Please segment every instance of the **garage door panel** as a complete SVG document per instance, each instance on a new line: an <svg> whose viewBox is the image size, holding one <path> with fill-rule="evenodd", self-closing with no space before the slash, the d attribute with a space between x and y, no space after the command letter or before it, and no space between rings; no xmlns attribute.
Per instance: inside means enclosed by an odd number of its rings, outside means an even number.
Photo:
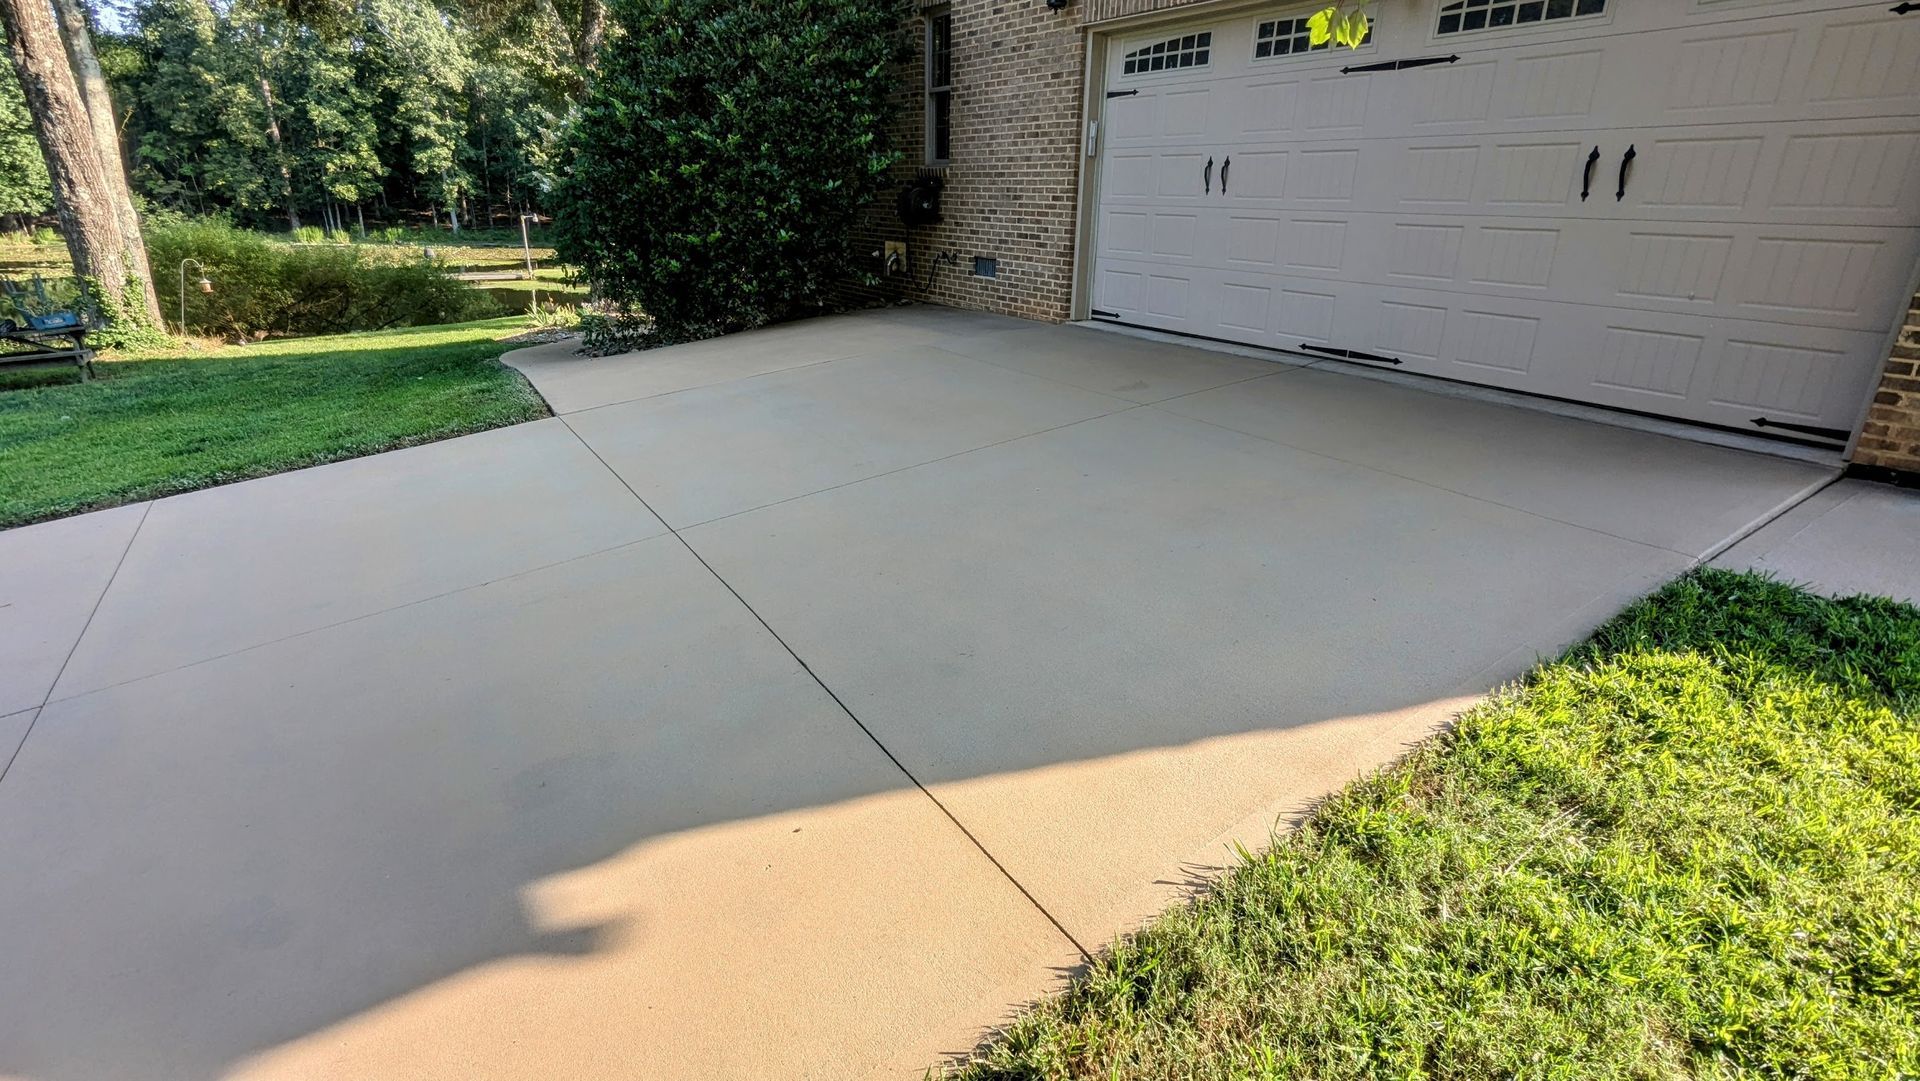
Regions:
<svg viewBox="0 0 1920 1081"><path fill-rule="evenodd" d="M1369 213L1271 213L1204 205L1197 208L1110 209L1104 214L1101 255L1145 257L1157 252L1182 265L1229 271L1312 277L1330 283L1417 287L1472 295L1536 299L1706 317L1788 322L1811 327L1879 331L1892 325L1907 303L1900 290L1881 287L1920 261L1920 230L1718 224L1671 225L1584 219Z"/></svg>
<svg viewBox="0 0 1920 1081"><path fill-rule="evenodd" d="M1588 218L1611 221L1792 223L1812 225L1906 227L1920 224L1920 118L1770 126L1706 126L1647 132L1636 129L1573 140L1563 134L1490 138L1255 141L1251 139L1192 149L1167 186L1197 197L1203 193L1200 168L1208 157L1233 160L1230 186L1218 200L1279 210L1340 206L1415 213L1490 214ZM1130 194L1139 187L1130 151L1115 151L1113 160L1127 163L1110 194ZM1622 159L1630 146L1635 153L1625 180L1625 198L1619 198ZM1588 181L1587 161L1594 148L1601 150Z"/></svg>
<svg viewBox="0 0 1920 1081"><path fill-rule="evenodd" d="M1249 127L1221 132L1228 138L1268 131L1391 138L1439 134L1488 135L1526 131L1602 131L1630 124L1643 129L1709 123L1773 123L1920 114L1920 67L1910 60L1920 49L1920 27L1890 17L1884 6L1868 5L1851 15L1755 10L1750 18L1707 26L1690 25L1687 15L1653 20L1660 28L1622 34L1602 46L1576 36L1482 35L1475 39L1418 40L1425 13L1402 14L1396 7L1383 7L1378 23L1386 51L1400 57L1460 55L1459 62L1386 73L1339 74L1339 60L1308 71L1295 56L1242 65L1242 82L1287 83L1284 113L1301 121L1289 127ZM1252 123L1271 124L1260 109L1245 111Z"/></svg>
<svg viewBox="0 0 1920 1081"><path fill-rule="evenodd" d="M1890 23L1879 10L1871 10L1854 18L1835 20L1820 28L1816 46L1817 57L1805 85L1805 99L1814 108L1838 110L1851 108L1871 110L1871 115L1920 112L1920 67L1912 59L1920 54L1920 20L1909 19Z"/></svg>
<svg viewBox="0 0 1920 1081"><path fill-rule="evenodd" d="M1588 218L1606 221L1792 223L1810 225L1903 227L1920 225L1920 117L1884 120L1765 125L1710 125L1647 131L1632 129L1575 140L1563 134L1488 138L1241 141L1210 147L1190 166L1193 195L1202 192L1198 164L1213 154L1233 159L1232 182L1223 199L1230 204L1255 202L1275 210L1341 205L1416 213L1490 214ZM1586 200L1580 199L1589 154L1599 148ZM1635 151L1620 199L1621 163L1629 146Z"/></svg>
<svg viewBox="0 0 1920 1081"><path fill-rule="evenodd" d="M1478 382L1499 381L1507 385L1520 386L1532 372L1539 345L1543 337L1544 316L1494 310L1493 304L1461 304L1443 346L1442 356L1448 369L1434 373Z"/></svg>
<svg viewBox="0 0 1920 1081"><path fill-rule="evenodd" d="M1102 270L1103 300L1116 315L1139 325L1308 353L1312 346L1333 346L1399 361L1379 366L1650 413L1680 416L1746 428L1757 418L1844 429L1858 400L1857 355L1880 344L1882 334L1733 319L1704 320L1680 314L1366 284L1329 288L1326 282L1303 276L1238 274L1203 269L1177 276L1151 264L1117 265Z"/></svg>
<svg viewBox="0 0 1920 1081"><path fill-rule="evenodd" d="M1677 0L1670 4L1611 2L1606 16L1528 32L1437 35L1434 4L1381 0L1374 39L1365 51L1253 56L1259 14L1209 23L1215 50L1208 68L1139 81L1137 98L1160 100L1102 152L1094 298L1101 315L1162 329L1315 354L1334 350L1397 369L1752 430L1754 420L1827 430L1852 424L1920 256L1920 48L1920 16L1902 23L1882 7L1794 0ZM1455 54L1459 60L1388 72L1341 74L1341 67Z"/></svg>
<svg viewBox="0 0 1920 1081"><path fill-rule="evenodd" d="M1920 125L1910 121L1881 130L1835 131L1833 125L1788 133L1781 138L1780 163L1767 194L1767 208L1798 220L1858 221L1862 224L1912 224L1920 219Z"/></svg>
<svg viewBox="0 0 1920 1081"><path fill-rule="evenodd" d="M1394 290L1374 291L1377 324L1349 335L1344 324L1333 344L1398 358L1404 370L1642 411L1684 416L1747 427L1755 416L1844 428L1857 401L1854 354L1875 347L1881 335L1735 320L1706 321L1658 312ZM1567 356L1583 356L1585 364L1563 364ZM1438 327L1438 353L1430 341Z"/></svg>

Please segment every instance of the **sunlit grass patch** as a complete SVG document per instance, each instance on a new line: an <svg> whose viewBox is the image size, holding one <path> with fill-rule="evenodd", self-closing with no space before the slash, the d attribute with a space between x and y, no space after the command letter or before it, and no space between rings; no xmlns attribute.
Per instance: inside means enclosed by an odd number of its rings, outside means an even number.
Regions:
<svg viewBox="0 0 1920 1081"><path fill-rule="evenodd" d="M1624 613L1582 646L1462 718L1454 732L1323 805L1301 829L1230 874L1212 891L1117 944L1063 995L1038 1005L956 1076L967 1079L1556 1078L1896 1078L1920 1076L1920 610L1876 599L1826 600L1753 576L1701 570Z"/></svg>
<svg viewBox="0 0 1920 1081"><path fill-rule="evenodd" d="M96 380L0 392L0 528L371 453L546 416L545 405L522 377L497 359L512 345L502 340L526 328L524 319L497 319L474 323L286 340L95 362Z"/></svg>

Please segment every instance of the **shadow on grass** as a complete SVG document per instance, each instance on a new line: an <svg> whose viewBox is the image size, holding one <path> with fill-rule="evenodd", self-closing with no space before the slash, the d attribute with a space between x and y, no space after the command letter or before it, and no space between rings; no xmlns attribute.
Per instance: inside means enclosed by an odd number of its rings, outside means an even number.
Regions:
<svg viewBox="0 0 1920 1081"><path fill-rule="evenodd" d="M1488 1077L1915 1076L1920 1058L1920 610L1876 598L1826 600L1756 576L1708 570L1689 575L1617 617L1585 643L1462 719L1454 732L1320 806L1299 831L1101 957L1066 993L1031 1010L954 1075L972 1081L1048 1078Z"/></svg>

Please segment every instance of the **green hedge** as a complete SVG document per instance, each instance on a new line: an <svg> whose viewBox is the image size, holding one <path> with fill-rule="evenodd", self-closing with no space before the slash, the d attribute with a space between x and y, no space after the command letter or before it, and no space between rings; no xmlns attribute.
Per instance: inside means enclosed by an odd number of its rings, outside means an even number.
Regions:
<svg viewBox="0 0 1920 1081"><path fill-rule="evenodd" d="M500 308L492 298L453 277L442 266L426 263L384 265L367 260L353 247L303 247L280 243L216 220L195 219L149 223L146 242L169 326L179 321L179 266L188 257L201 263L214 291L205 294L194 286L203 270L187 267L186 320L189 331L240 340L283 335L312 335L460 322L498 314Z"/></svg>
<svg viewBox="0 0 1920 1081"><path fill-rule="evenodd" d="M856 269L851 234L898 157L881 137L902 75L894 64L906 43L907 8L901 0L618 0L613 11L624 32L611 37L602 56L602 70L570 138L571 166L557 189L553 237L561 261L580 267L615 313L649 319L653 341L687 340L742 329L823 306Z"/></svg>

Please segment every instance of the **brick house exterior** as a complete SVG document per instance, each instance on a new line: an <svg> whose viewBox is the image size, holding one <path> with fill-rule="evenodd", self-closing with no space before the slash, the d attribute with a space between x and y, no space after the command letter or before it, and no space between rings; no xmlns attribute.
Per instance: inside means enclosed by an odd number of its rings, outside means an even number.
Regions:
<svg viewBox="0 0 1920 1081"><path fill-rule="evenodd" d="M1909 483L1920 482L1920 295L1915 296L1900 330L1852 454L1851 462L1874 472L1886 471L1887 478Z"/></svg>
<svg viewBox="0 0 1920 1081"><path fill-rule="evenodd" d="M883 295L1048 321L1086 317L1087 301L1075 284L1091 255L1077 250L1080 235L1092 231L1085 149L1090 101L1103 84L1088 78L1088 67L1105 65L1107 32L1153 22L1173 9L1249 10L1236 0L1068 0L1056 11L1043 0L916 0L917 10L906 30L913 42L912 57L899 74L900 108L892 138L905 155L894 179L903 186L923 176L939 176L944 184L941 224L904 226L890 199L872 208L859 240L877 272L884 268L884 243L905 242L908 260L883 286ZM1851 461L1871 474L1903 481L1920 479L1920 297L1915 297L1869 408L1847 445ZM925 21L940 11L951 14L951 150L944 165L928 162Z"/></svg>
<svg viewBox="0 0 1920 1081"><path fill-rule="evenodd" d="M901 107L892 137L905 156L894 177L902 186L926 170L944 177L945 222L936 226L904 227L890 202L874 207L862 245L877 254L885 240L906 241L910 255L905 273L889 284L889 295L1042 320L1066 320L1072 285L1077 206L1084 37L1073 12L1051 12L1041 0L961 0L951 5L921 5L926 10L950 10L953 16L952 61L954 72L951 165L928 170L921 16L908 29L916 48L900 75ZM972 273L975 255L997 259L997 277L985 278Z"/></svg>

